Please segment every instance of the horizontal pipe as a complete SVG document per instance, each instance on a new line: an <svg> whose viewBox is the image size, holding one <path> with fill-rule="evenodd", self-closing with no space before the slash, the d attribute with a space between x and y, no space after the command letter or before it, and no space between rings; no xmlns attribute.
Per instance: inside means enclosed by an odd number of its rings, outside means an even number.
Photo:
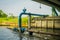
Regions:
<svg viewBox="0 0 60 40"><path fill-rule="evenodd" d="M30 15L39 16L47 16L49 15L44 15L36 14L26 13L22 13L19 15L24 15L22 14L26 15Z"/></svg>

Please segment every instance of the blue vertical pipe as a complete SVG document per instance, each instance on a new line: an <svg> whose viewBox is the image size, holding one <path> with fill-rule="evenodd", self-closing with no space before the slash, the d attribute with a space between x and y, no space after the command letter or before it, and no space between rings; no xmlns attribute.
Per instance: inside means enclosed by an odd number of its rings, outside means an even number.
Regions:
<svg viewBox="0 0 60 40"><path fill-rule="evenodd" d="M18 22L20 28L21 26L21 18L22 14L20 14L19 17Z"/></svg>

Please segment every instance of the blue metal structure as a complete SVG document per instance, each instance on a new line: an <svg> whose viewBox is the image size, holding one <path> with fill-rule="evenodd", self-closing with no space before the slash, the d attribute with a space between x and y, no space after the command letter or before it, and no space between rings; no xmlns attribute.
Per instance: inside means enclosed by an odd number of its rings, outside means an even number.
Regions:
<svg viewBox="0 0 60 40"><path fill-rule="evenodd" d="M58 14L54 7L52 7L52 16L58 16Z"/></svg>
<svg viewBox="0 0 60 40"><path fill-rule="evenodd" d="M26 13L26 9L24 7L23 11L24 12L19 15L19 22L18 20L20 29L21 32L26 30L23 30L22 25L21 27L22 22L21 17L23 15L28 15L30 18L29 22L30 20L31 22L31 15L37 16L41 16L45 17L49 15L44 15L36 14ZM31 24L30 23L30 25L31 25Z"/></svg>

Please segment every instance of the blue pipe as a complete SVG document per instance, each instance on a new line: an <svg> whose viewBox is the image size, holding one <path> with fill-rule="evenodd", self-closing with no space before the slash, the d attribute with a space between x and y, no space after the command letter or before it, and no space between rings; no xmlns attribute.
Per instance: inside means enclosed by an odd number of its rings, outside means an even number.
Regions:
<svg viewBox="0 0 60 40"><path fill-rule="evenodd" d="M45 17L49 15L43 15L37 14L25 13L26 12L22 13L19 15L19 22L18 20L19 23L20 31L26 31L21 29L23 29L21 25L22 24L21 20L21 16L24 15L32 15L37 16L41 16Z"/></svg>

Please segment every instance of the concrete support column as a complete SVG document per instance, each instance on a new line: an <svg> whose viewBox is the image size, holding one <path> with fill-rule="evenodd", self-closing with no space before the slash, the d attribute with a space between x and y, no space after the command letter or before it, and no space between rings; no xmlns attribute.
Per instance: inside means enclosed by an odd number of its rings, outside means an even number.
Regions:
<svg viewBox="0 0 60 40"><path fill-rule="evenodd" d="M32 28L31 27L31 15L29 15L28 20L28 29Z"/></svg>

